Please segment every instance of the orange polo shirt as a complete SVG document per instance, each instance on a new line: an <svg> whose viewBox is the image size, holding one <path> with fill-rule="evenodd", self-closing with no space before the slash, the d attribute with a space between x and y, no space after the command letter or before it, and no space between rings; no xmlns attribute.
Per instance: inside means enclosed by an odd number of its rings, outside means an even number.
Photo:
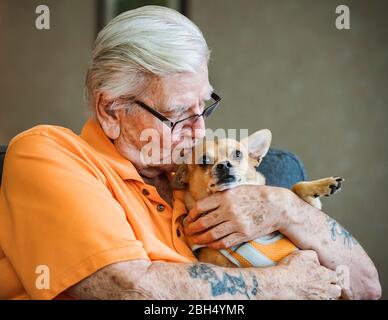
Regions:
<svg viewBox="0 0 388 320"><path fill-rule="evenodd" d="M43 299L66 298L65 290L107 265L117 262L135 259L188 263L197 261L185 240L179 217L186 213L181 192L174 192L173 209L163 200L153 186L145 184L133 165L118 153L115 147L105 135L97 121L89 118L79 136L64 127L45 125L37 126L18 135L10 142L5 159L2 184L0 188L0 299ZM39 285L44 273L45 279L44 286Z"/></svg>

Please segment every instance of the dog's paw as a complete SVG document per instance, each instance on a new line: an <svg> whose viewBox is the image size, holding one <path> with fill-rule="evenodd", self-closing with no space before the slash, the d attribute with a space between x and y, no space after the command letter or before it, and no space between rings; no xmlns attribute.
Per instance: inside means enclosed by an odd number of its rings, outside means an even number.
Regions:
<svg viewBox="0 0 388 320"><path fill-rule="evenodd" d="M311 182L313 183L312 187L317 192L314 192L314 197L329 196L330 196L341 190L343 182L345 181L345 179L341 177L335 176L327 178L326 178Z"/></svg>
<svg viewBox="0 0 388 320"><path fill-rule="evenodd" d="M330 195L331 195L341 190L342 186L342 184L345 180L344 178L336 176L337 177L332 177L331 179L335 180L331 182L333 182L333 183L329 185L330 191Z"/></svg>

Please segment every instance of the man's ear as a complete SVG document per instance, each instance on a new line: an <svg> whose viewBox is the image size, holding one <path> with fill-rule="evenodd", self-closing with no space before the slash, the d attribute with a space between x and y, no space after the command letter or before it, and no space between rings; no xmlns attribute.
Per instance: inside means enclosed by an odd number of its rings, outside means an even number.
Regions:
<svg viewBox="0 0 388 320"><path fill-rule="evenodd" d="M271 142L272 138L272 134L270 130L268 129L262 129L243 139L239 142L244 144L248 150L249 156L256 159L260 162L262 158L266 155L270 147Z"/></svg>
<svg viewBox="0 0 388 320"><path fill-rule="evenodd" d="M186 164L183 164L179 166L178 169L175 174L172 181L172 189L186 189L186 186L188 182L188 169Z"/></svg>
<svg viewBox="0 0 388 320"><path fill-rule="evenodd" d="M105 97L103 93L99 93L95 98L95 104L96 116L103 130L108 137L113 140L117 139L120 135L120 123L119 118L115 112L116 111L110 110L110 108L112 103Z"/></svg>

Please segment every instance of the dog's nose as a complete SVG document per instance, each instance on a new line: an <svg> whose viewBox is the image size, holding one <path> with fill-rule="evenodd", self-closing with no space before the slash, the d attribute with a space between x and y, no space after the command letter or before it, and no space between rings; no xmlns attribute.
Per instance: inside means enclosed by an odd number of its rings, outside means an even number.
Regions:
<svg viewBox="0 0 388 320"><path fill-rule="evenodd" d="M233 167L233 165L228 161L225 161L218 163L216 167L218 171L224 172L228 172L231 167Z"/></svg>

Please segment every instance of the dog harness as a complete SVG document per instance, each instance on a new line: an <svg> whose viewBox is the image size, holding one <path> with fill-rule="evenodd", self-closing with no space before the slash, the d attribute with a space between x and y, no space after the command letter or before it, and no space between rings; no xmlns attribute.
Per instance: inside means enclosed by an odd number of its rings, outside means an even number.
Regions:
<svg viewBox="0 0 388 320"><path fill-rule="evenodd" d="M274 266L285 257L298 249L291 241L279 232L275 232L271 234L230 248L220 250L220 252L234 264L239 267L261 267Z"/></svg>
<svg viewBox="0 0 388 320"><path fill-rule="evenodd" d="M238 267L263 267L274 266L281 260L298 249L289 239L279 232L274 232L269 235L257 239L252 241L246 242L240 245L231 247L227 249L221 249L220 252L230 261ZM192 252L206 246L203 245L191 245Z"/></svg>

